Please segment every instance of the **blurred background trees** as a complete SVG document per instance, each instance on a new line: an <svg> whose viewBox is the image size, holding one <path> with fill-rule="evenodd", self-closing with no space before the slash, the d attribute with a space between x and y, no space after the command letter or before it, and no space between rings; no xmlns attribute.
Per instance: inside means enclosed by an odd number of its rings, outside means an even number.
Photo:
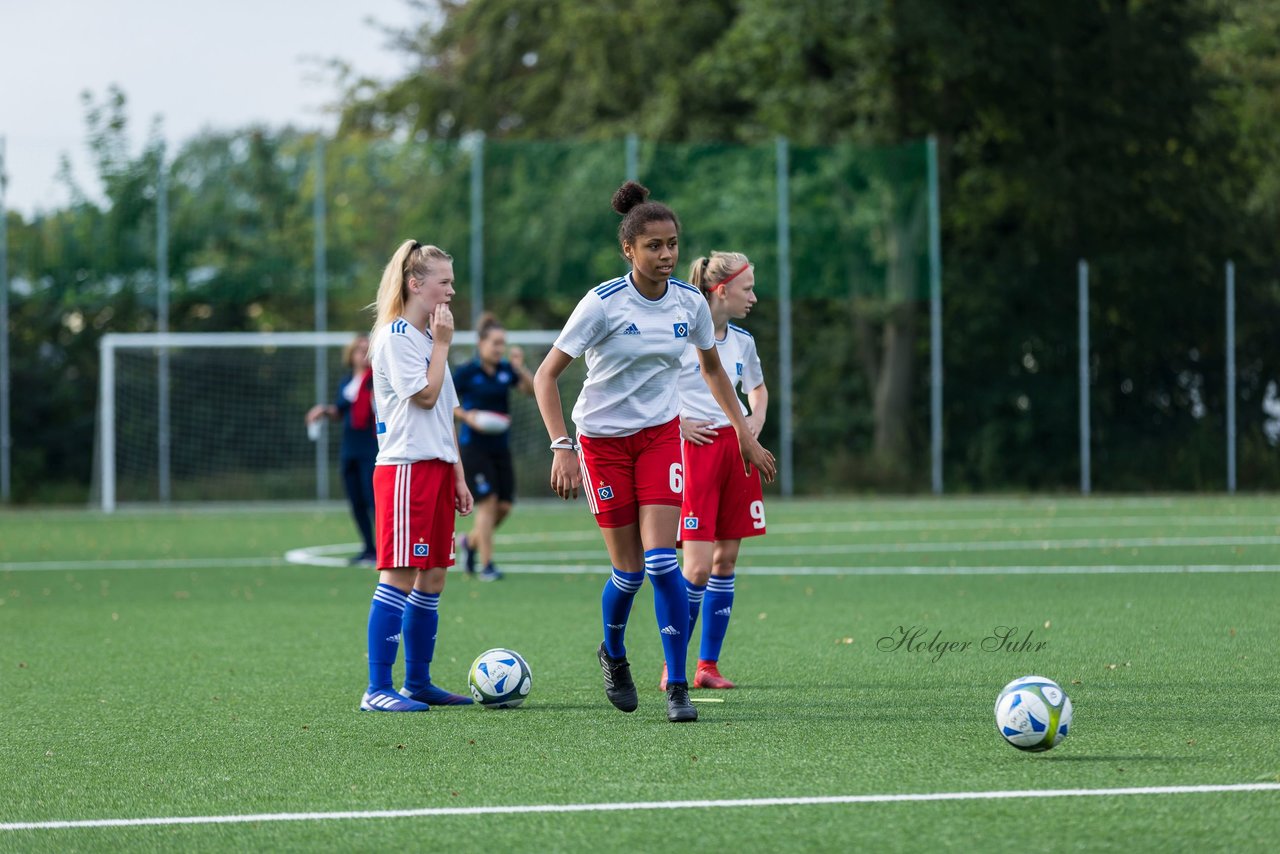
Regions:
<svg viewBox="0 0 1280 854"><path fill-rule="evenodd" d="M626 134L640 138L640 177L685 218L685 261L712 248L742 248L756 260L764 300L750 323L770 364L776 364L772 144L784 135L794 150L794 220L797 359L808 389L795 403L813 447L797 450L801 491L927 488L928 358L923 272L890 248L895 240L919 240L922 213L903 201L896 233L872 233L865 209L895 209L894 152L933 133L939 140L943 221L947 489L1069 489L1077 482L1075 260L1091 260L1096 489L1220 489L1224 482L1222 262L1237 261L1241 485L1280 487L1280 450L1267 443L1262 402L1268 382L1280 381L1280 58L1280 8L1266 0L1172 0L1160 3L887 0L695 1L449 0L423 7L420 25L393 38L418 70L390 84L351 78L335 97L341 129L326 147L330 328L358 328L389 249L406 234L426 236L453 250L465 284L469 145L483 132L489 158L487 292L512 325L556 327L584 288L617 271L608 191L589 158L610 158L619 179ZM162 131L153 126L138 141L122 91L86 97L86 135L98 169L97 191L74 190L68 207L27 217L9 211L16 498L82 500L90 477L98 337L107 332L155 328L155 197ZM171 329L181 331L312 328L313 136L294 128L253 127L209 132L169 150ZM883 252L875 278L858 262L863 250ZM730 161L708 157L708 145L735 143Z"/></svg>

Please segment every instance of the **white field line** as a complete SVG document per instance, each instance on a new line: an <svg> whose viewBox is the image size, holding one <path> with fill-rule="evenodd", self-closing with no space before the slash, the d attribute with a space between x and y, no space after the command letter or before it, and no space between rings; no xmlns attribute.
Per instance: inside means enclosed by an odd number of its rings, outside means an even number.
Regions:
<svg viewBox="0 0 1280 854"><path fill-rule="evenodd" d="M1098 565L988 565L926 566L921 565L827 566L799 565L795 566L749 565L737 567L738 574L748 576L877 576L900 575L935 576L966 575L980 576L995 575L1192 574L1280 573L1280 564L1171 564L1119 565L1102 564ZM163 561L41 562L0 564L0 571L42 571L162 569L171 570L238 567L277 567L286 565L286 560L274 557L222 560ZM535 563L503 562L503 570L515 574L576 575L608 574L603 555L592 553L592 559L577 563ZM345 560L340 563L320 563L306 559L305 555L290 553L293 563L303 565L346 566Z"/></svg>
<svg viewBox="0 0 1280 854"><path fill-rule="evenodd" d="M456 816L650 811L659 810L751 808L781 806L802 806L1013 799L1017 800L1072 797L1110 797L1220 793L1279 792L1280 783L1255 783L1251 784L1136 787L1099 789L1063 789L914 793L744 799L635 802L425 808L388 810L247 814L242 815L162 817L21 822L0 823L0 831L111 827L354 820Z"/></svg>
<svg viewBox="0 0 1280 854"><path fill-rule="evenodd" d="M1123 517L1060 517L1026 520L999 518L977 520L964 518L813 523L782 523L769 526L770 534L846 533L850 534L879 532L964 530L968 531L1073 527L1099 528L1140 526L1155 523L1174 528L1244 524L1280 524L1280 517L1264 516L1221 517L1217 516L1151 517L1131 516ZM1280 536L1253 538L1151 538L1124 540L1033 540L948 543L899 543L836 545L808 547L752 545L751 553L785 555L798 553L833 554L1032 550L1041 551L1057 548L1115 548L1151 546L1179 547L1185 545L1247 545L1280 543ZM348 559L333 556L354 554L361 546L354 543L305 547L288 551L283 559L277 557L110 560L72 560L0 562L0 571L139 569L165 568L184 569L235 567L271 567L286 563L338 567L348 565ZM498 535L497 545L580 542L600 543L600 534L595 528L581 530ZM599 556L594 550L505 556L504 562L547 560L551 559L595 561Z"/></svg>
<svg viewBox="0 0 1280 854"><path fill-rule="evenodd" d="M1072 575L1179 574L1280 573L1280 564L1150 564L1146 565L1012 565L928 566L912 565L892 566L738 566L736 571L739 576L927 576ZM538 564L502 563L502 570L511 574L576 575L600 575L605 578L610 571L605 558L590 564Z"/></svg>
<svg viewBox="0 0 1280 854"><path fill-rule="evenodd" d="M1106 549L1280 545L1280 536L1242 536L1238 537L1168 537L1031 540L856 543L821 545L749 545L743 552L752 556L827 555L849 555L864 554L889 555L931 553L1045 552ZM502 556L502 565L551 560L575 561L600 560L603 549L532 552L521 554L509 553Z"/></svg>
<svg viewBox="0 0 1280 854"><path fill-rule="evenodd" d="M982 519L965 518L939 519L851 520L843 522L798 522L769 525L769 532L782 534L899 531L940 531L944 530L995 531L1074 528L1095 529L1102 528L1157 527L1176 530L1200 527L1268 526L1280 533L1280 515L1272 516L1228 517L1212 516L1188 517L1068 517L1034 518L1003 517Z"/></svg>
<svg viewBox="0 0 1280 854"><path fill-rule="evenodd" d="M748 565L738 566L739 574L767 576L845 576L919 575L926 576L969 575L1032 575L1273 573L1280 572L1280 564L1143 564L1123 565L1101 564L1051 565L874 565L870 566ZM347 560L324 557L329 552L349 553L358 544L292 549L285 558L273 557L228 559L210 559L63 561L0 563L0 572L77 571L160 569L165 570L276 567L288 564L347 568ZM601 553L584 551L577 553L544 553L525 557L510 556L503 561L503 569L519 574L545 574L586 575L606 572ZM776 554L803 554L812 550L782 548ZM557 558L565 561L556 563L534 562Z"/></svg>
<svg viewBox="0 0 1280 854"><path fill-rule="evenodd" d="M291 564L330 567L350 567L350 556L363 548L363 544L353 544L324 545L292 549L286 552L284 560Z"/></svg>
<svg viewBox="0 0 1280 854"><path fill-rule="evenodd" d="M0 572L94 570L173 569L207 569L284 566L288 563L285 558L278 556L265 557L117 560L89 560L69 561L59 560L0 563Z"/></svg>
<svg viewBox="0 0 1280 854"><path fill-rule="evenodd" d="M779 523L769 525L768 531L772 534L847 533L962 530L973 531L1029 530L1064 528L1083 528L1087 529L1137 527L1157 525L1169 529L1255 525L1269 525L1280 531L1280 516L1254 516L1222 517L1218 516L1156 517L1127 516L1123 517L1059 517L1036 519L1024 519L1000 517L985 519L962 518L903 520L851 520L841 522ZM601 536L597 529L592 528L584 530L511 534L499 533L496 539L497 545L526 544L577 541L598 542Z"/></svg>

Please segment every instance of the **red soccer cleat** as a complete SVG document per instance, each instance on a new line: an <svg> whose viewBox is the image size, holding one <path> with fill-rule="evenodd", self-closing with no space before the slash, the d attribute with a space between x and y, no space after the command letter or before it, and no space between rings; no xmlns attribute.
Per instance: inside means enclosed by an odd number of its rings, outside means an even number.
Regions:
<svg viewBox="0 0 1280 854"><path fill-rule="evenodd" d="M733 682L725 678L719 673L716 661L708 661L699 659L692 687L707 689L731 689L736 686ZM665 670L663 682L665 683Z"/></svg>

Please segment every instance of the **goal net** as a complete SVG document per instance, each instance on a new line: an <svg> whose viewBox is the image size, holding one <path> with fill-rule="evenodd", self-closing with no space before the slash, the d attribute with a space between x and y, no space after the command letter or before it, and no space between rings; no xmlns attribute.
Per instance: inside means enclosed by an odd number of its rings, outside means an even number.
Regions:
<svg viewBox="0 0 1280 854"><path fill-rule="evenodd" d="M317 440L310 439L303 417L312 404L333 402L346 369L342 362L343 349L357 333L149 333L105 335L101 343L100 402L95 448L94 499L107 512L121 503L340 499L344 497L337 465L341 425L325 422ZM550 461L545 432L534 398L512 391L511 443L519 497L549 496L548 477ZM558 335L554 330L507 331L508 348L521 346L531 371L536 369ZM576 360L560 381L566 417L585 373L581 360ZM474 356L475 333L459 330L450 351L452 368Z"/></svg>

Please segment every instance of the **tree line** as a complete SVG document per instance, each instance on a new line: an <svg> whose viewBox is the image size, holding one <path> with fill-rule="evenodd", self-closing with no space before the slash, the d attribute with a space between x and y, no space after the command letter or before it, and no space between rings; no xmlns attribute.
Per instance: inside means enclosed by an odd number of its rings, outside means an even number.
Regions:
<svg viewBox="0 0 1280 854"><path fill-rule="evenodd" d="M931 2L927 0L614 2L475 0L439 3L393 40L416 70L390 83L347 76L335 96L342 123L326 154L331 329L357 327L390 247L403 235L426 236L453 251L465 283L469 229L469 145L485 134L488 237L506 248L486 255L486 285L511 326L556 327L584 288L617 271L606 175L620 176L627 134L641 139L640 177L686 218L687 251L739 247L757 259L764 301L749 323L766 357L778 347L769 280L777 262L771 221L773 140L785 135L794 153L797 378L797 483L804 492L928 488L928 327L919 254L900 245L920 246L920 140L934 134L939 145L944 279L946 481L950 490L1069 489L1078 482L1075 265L1090 260L1095 488L1110 490L1223 488L1225 362L1222 263L1236 261L1241 487L1277 488L1280 462L1262 402L1280 379L1280 276L1275 249L1280 213L1280 76L1274 69L1280 8L1264 0L1172 0L1162 3ZM9 211L15 491L19 500L82 500L90 478L99 336L155 328L155 177L163 156L170 185L172 330L311 329L313 136L294 128L251 127L201 134L165 154L154 130L137 147L123 91L86 98L86 129L101 193L73 191L66 207L26 217Z"/></svg>

